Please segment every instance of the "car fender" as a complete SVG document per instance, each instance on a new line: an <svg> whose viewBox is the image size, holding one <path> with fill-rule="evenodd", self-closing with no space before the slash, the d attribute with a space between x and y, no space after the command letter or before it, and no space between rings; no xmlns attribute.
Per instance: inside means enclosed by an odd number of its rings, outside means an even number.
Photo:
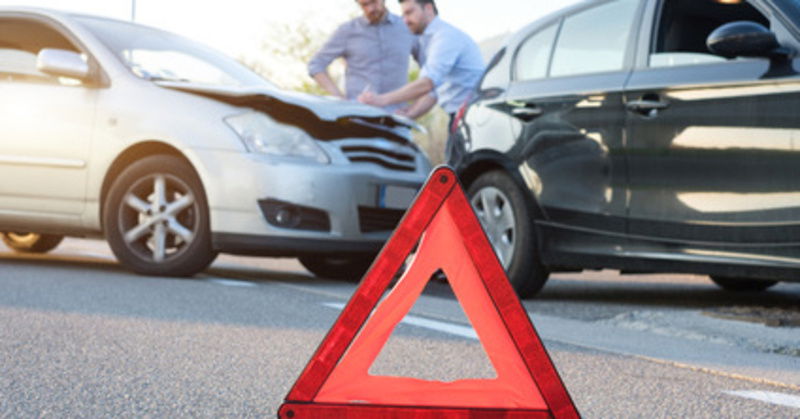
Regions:
<svg viewBox="0 0 800 419"><path fill-rule="evenodd" d="M532 211L533 217L537 220L544 219L544 214L535 196L538 182L535 172L526 166L521 166L503 154L493 150L478 150L466 155L454 168L465 190L482 174L492 170L501 170L510 176L517 185L524 193L528 206Z"/></svg>
<svg viewBox="0 0 800 419"><path fill-rule="evenodd" d="M117 153L98 161L95 166L97 171L104 175L90 177L90 194L87 198L87 208L84 214L84 222L85 226L94 230L102 231L102 215L108 194L116 178L131 164L144 158L155 155L173 155L184 159L193 167L196 172L208 201L210 204L214 191L209 190L208 183L209 175L205 164L191 148L183 148L178 142L167 140L159 140L143 139L132 143Z"/></svg>

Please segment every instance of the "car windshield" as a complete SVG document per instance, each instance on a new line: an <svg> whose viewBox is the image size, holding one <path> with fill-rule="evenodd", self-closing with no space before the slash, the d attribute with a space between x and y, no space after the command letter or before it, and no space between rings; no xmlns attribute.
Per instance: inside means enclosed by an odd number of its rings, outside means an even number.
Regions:
<svg viewBox="0 0 800 419"><path fill-rule="evenodd" d="M274 85L236 61L208 47L180 36L156 29L130 23L91 17L79 16L75 19L85 26L103 43L137 76L148 80L159 81L175 81L190 82L214 85L239 86L266 85L277 89Z"/></svg>

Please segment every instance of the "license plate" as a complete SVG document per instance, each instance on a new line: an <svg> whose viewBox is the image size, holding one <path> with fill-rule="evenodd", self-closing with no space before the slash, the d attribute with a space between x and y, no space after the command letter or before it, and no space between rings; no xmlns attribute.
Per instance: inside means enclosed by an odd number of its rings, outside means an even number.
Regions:
<svg viewBox="0 0 800 419"><path fill-rule="evenodd" d="M391 185L380 185L378 189L378 207L382 208L399 209L407 209L413 201L417 193L416 188L403 187Z"/></svg>

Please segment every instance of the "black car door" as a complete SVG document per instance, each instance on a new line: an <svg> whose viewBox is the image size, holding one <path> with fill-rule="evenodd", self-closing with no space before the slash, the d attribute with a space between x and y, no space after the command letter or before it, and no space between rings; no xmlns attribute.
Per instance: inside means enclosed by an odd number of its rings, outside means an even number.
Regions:
<svg viewBox="0 0 800 419"><path fill-rule="evenodd" d="M539 28L516 48L512 82L508 90L506 105L512 117L512 133L517 139L516 154L522 163L520 170L526 179L531 179L532 189L545 215L540 227L605 234L625 232L625 219L626 176L622 135L624 127L625 113L623 106L622 89L632 66L631 54L640 8L640 0L615 0L591 3L547 27ZM547 246L560 246L549 239Z"/></svg>
<svg viewBox="0 0 800 419"><path fill-rule="evenodd" d="M766 246L796 241L800 231L800 133L800 76L775 71L775 63L765 58L729 59L711 54L706 46L706 36L721 24L741 20L755 21L775 30L777 23L762 4L723 4L719 2L688 0L653 1L644 23L652 29L642 33L640 64L626 87L625 98L628 114L627 146L630 175L629 232L634 237L657 240L666 245L700 247L713 243L747 247L757 254Z"/></svg>

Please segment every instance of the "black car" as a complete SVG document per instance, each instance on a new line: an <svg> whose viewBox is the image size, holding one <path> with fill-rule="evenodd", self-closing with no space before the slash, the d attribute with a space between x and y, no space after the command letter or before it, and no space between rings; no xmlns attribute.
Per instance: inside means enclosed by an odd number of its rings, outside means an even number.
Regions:
<svg viewBox="0 0 800 419"><path fill-rule="evenodd" d="M800 74L800 2L796 0L604 0L583 2L532 23L512 37L494 57L473 99L455 123L447 145L447 162L455 168L518 294L530 297L542 288L550 272L608 268L627 273L667 272L708 274L722 289L760 291L780 281L800 281Z"/></svg>

